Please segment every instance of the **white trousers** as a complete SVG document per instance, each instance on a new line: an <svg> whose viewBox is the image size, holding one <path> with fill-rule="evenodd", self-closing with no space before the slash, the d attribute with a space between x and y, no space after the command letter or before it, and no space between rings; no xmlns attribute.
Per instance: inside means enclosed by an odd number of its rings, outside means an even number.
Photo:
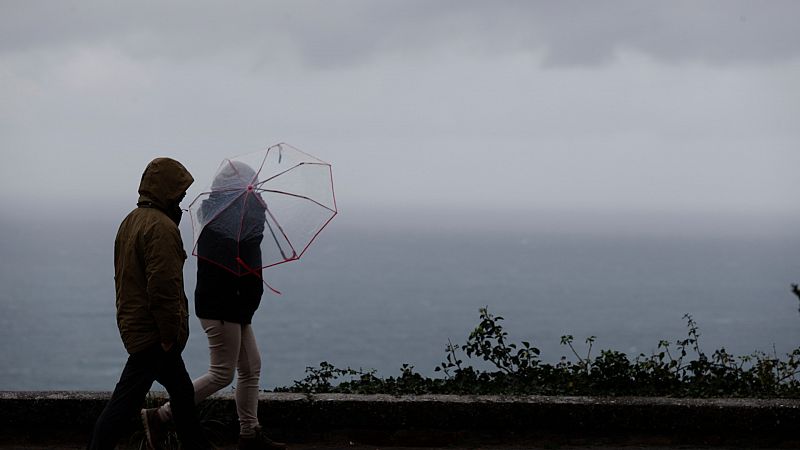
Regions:
<svg viewBox="0 0 800 450"><path fill-rule="evenodd" d="M238 372L235 399L240 426L240 435L247 436L254 434L259 424L257 414L261 360L251 325L243 325L236 323L201 318L200 322L207 336L209 344L210 364L208 372L193 381L196 404L233 382L235 372ZM171 419L171 404L167 403L158 410L163 420Z"/></svg>

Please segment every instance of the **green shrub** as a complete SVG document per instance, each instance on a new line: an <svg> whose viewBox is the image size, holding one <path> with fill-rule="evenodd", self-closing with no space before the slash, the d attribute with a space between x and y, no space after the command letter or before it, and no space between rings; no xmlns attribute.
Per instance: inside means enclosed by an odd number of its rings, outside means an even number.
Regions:
<svg viewBox="0 0 800 450"><path fill-rule="evenodd" d="M561 336L561 344L568 347L574 359L563 357L555 364L542 363L539 349L528 342L512 343L502 325L504 317L492 315L487 308L480 308L480 321L462 346L448 341L443 362L433 369L443 377L435 378L423 376L414 370L414 366L403 364L398 377L379 378L374 370L339 369L327 362L306 369L306 377L292 386L275 389L283 392L389 394L477 394L635 396L800 398L800 347L781 359L758 351L746 356L734 356L719 348L709 357L701 349L699 327L690 315L683 316L687 323L687 338L674 341L674 347L666 340L660 341L656 351L649 355L641 354L632 359L625 353L613 350L601 350L597 356L591 357L595 336L585 339L586 355L582 356L576 349L572 335ZM497 370L477 370L464 360L484 360Z"/></svg>

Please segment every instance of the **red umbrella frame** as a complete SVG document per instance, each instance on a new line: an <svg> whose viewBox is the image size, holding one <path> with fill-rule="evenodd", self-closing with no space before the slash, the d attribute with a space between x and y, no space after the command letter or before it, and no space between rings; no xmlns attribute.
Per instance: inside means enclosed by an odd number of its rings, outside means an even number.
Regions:
<svg viewBox="0 0 800 450"><path fill-rule="evenodd" d="M209 189L196 197L189 206L194 239L192 253L200 259L210 262L241 276L252 273L261 274L261 269L270 267L299 259L338 212L333 185L331 165L286 143L280 143L263 150L223 160Z"/></svg>

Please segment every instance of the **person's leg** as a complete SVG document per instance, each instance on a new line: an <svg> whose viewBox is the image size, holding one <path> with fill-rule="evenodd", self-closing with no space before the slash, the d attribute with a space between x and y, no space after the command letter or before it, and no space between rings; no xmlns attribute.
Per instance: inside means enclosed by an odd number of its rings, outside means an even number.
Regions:
<svg viewBox="0 0 800 450"><path fill-rule="evenodd" d="M162 358L157 375L156 380L165 387L169 395L177 435L182 444L183 448L192 449L210 449L211 445L204 436L196 412L194 398L194 391L191 379L188 374L181 356L177 349L174 348L168 352L162 352Z"/></svg>
<svg viewBox="0 0 800 450"><path fill-rule="evenodd" d="M235 323L206 319L200 319L201 324L207 336L209 344L209 354L210 364L208 372L193 381L195 404L199 403L210 395L231 384L234 377L236 362L238 358L241 339L241 326ZM172 418L171 404L168 402L159 409L159 415L164 423Z"/></svg>
<svg viewBox="0 0 800 450"><path fill-rule="evenodd" d="M240 436L251 436L256 433L259 425L257 415L260 373L261 369L261 360L254 334L251 325L241 325L241 344L237 366L238 372L238 379L235 397L240 426Z"/></svg>
<svg viewBox="0 0 800 450"><path fill-rule="evenodd" d="M94 450L113 449L125 431L130 420L140 408L156 376L156 370L160 348L154 347L129 356L120 378L110 400L97 420L90 443L88 448Z"/></svg>
<svg viewBox="0 0 800 450"><path fill-rule="evenodd" d="M257 414L261 360L259 352L251 325L243 325L242 330L242 343L237 364L238 372L238 380L235 395L238 416L240 423L240 436L237 447L241 450L285 450L286 445L272 440L262 431L258 421Z"/></svg>

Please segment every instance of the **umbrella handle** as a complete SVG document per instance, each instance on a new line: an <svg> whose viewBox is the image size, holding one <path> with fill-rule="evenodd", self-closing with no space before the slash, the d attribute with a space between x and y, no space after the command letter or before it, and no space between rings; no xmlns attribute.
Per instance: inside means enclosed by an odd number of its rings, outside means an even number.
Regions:
<svg viewBox="0 0 800 450"><path fill-rule="evenodd" d="M244 262L241 258L237 256L236 261L243 267L248 271L244 274L239 276L251 274L257 275L262 281L264 285L268 288L274 293L278 295L282 295L282 293L271 286L264 280L263 275L257 273L258 269L254 269Z"/></svg>

